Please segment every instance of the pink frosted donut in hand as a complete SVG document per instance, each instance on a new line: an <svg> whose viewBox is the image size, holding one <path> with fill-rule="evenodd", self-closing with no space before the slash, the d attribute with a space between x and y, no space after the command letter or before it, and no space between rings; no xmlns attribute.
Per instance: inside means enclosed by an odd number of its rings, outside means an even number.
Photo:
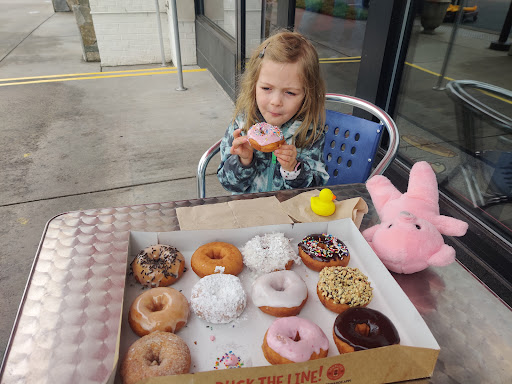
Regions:
<svg viewBox="0 0 512 384"><path fill-rule="evenodd" d="M308 320L294 316L280 318L274 321L267 331L265 335L262 347L264 355L268 362L273 365L280 364L303 362L326 357L328 353L329 342L326 336L319 326Z"/></svg>
<svg viewBox="0 0 512 384"><path fill-rule="evenodd" d="M247 135L250 143L253 148L259 151L266 152L272 152L283 144L285 143L284 136L279 127L263 122L264 123L258 123L252 126L248 131Z"/></svg>

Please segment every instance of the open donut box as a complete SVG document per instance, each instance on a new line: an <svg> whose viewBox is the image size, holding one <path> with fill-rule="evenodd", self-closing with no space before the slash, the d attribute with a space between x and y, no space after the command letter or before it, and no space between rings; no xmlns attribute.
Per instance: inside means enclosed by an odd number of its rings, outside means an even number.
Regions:
<svg viewBox="0 0 512 384"><path fill-rule="evenodd" d="M118 345L118 363L108 382L117 384L122 382L118 374L120 364L128 348L138 337L129 327L127 317L130 305L143 290L130 273L129 264L140 250L158 243L173 245L179 249L186 259L186 272L172 287L181 291L189 301L191 290L199 278L190 267L191 254L200 246L211 241L222 241L229 242L240 248L255 235L277 232L285 233L295 250L301 238L313 233L329 233L344 241L350 251L351 257L348 267L358 267L370 280L374 296L368 307L384 313L395 324L401 339L401 344L340 355L333 341L332 328L337 314L326 309L320 302L315 291L319 273L295 263L292 269L302 277L308 286L308 301L298 316L309 319L321 327L330 341L328 357L307 362L272 366L265 360L261 347L266 330L276 318L260 311L251 301L251 286L257 275L246 267L239 276L247 295L247 307L241 316L228 324L210 324L199 318L191 311L187 325L176 333L188 344L191 354L191 369L189 374L152 378L141 382L153 384L161 383L178 384L254 384L353 383L386 383L430 377L434 370L440 348L428 327L414 306L362 236L358 229L350 219L318 223L307 223L276 225L234 229L167 232L131 232L123 310ZM217 360L230 351L240 358L243 368L221 370L215 369Z"/></svg>

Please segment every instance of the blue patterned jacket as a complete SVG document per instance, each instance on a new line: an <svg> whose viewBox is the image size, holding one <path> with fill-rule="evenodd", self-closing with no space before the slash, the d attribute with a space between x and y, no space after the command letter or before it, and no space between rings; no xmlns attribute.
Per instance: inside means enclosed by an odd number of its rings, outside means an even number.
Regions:
<svg viewBox="0 0 512 384"><path fill-rule="evenodd" d="M323 151L325 139L324 134L308 148L297 149L297 159L301 164L301 170L299 176L294 180L284 180L281 175L279 162L272 163L272 153L266 153L254 150L253 162L247 166L242 165L237 155L231 155L230 150L233 140L233 133L236 129L244 127L245 122L242 116L237 116L227 129L220 146L221 162L217 171L218 179L225 189L235 194L271 191L286 189L302 188L325 185L329 178L323 159ZM292 144L292 137L302 122L290 120L281 127L287 144Z"/></svg>

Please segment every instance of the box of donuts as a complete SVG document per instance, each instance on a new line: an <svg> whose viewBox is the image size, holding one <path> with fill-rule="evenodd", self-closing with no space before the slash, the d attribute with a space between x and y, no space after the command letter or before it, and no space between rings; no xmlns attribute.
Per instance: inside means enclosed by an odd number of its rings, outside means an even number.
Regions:
<svg viewBox="0 0 512 384"><path fill-rule="evenodd" d="M237 229L166 232L131 232L117 363L111 382L122 384L147 383L284 384L321 383L385 383L431 377L440 351L438 344L417 310L378 258L349 218L327 222L262 226Z"/></svg>

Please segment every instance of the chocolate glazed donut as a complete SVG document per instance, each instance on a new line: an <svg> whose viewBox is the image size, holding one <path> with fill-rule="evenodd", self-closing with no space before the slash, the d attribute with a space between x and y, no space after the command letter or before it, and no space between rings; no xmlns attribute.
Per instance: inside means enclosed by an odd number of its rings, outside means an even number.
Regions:
<svg viewBox="0 0 512 384"><path fill-rule="evenodd" d="M392 345L400 343L400 338L395 327L389 318L380 312L367 308L351 308L338 315L334 323L333 334L335 343L340 353L345 353L362 350Z"/></svg>

